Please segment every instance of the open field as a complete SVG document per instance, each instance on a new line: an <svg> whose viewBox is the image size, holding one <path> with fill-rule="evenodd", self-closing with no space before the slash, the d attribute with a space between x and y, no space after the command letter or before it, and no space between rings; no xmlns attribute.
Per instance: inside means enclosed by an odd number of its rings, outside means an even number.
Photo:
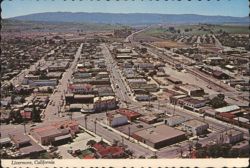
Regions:
<svg viewBox="0 0 250 168"><path fill-rule="evenodd" d="M72 23L56 22L52 22L32 21L22 21L7 19L6 21L6 19L2 21L2 32L12 32L19 31L17 32L23 31L42 32L55 32L57 31L62 32L66 31L68 32L72 32L76 31L80 33L80 32L93 31L104 31L118 29L122 27L123 26L117 25L105 24L85 23L76 23L72 22Z"/></svg>
<svg viewBox="0 0 250 168"><path fill-rule="evenodd" d="M249 31L248 26L244 25L177 25L173 26L167 26L155 27L148 30L144 32L139 33L146 36L150 36L159 37L165 35L177 34L190 35L198 35L214 33L215 34L223 32L223 31L228 33L231 34L245 34L249 33ZM172 30L171 32L170 27L174 27L174 31Z"/></svg>
<svg viewBox="0 0 250 168"><path fill-rule="evenodd" d="M180 48L186 47L190 46L182 43L180 43L168 40L165 40L161 42L153 42L153 46L154 45L161 48Z"/></svg>

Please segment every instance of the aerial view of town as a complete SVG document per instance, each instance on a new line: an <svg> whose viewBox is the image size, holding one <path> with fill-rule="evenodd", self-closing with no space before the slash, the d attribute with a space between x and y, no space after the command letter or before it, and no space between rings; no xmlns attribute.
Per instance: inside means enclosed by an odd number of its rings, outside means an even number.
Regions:
<svg viewBox="0 0 250 168"><path fill-rule="evenodd" d="M1 52L1 97L0 118L1 122L0 153L2 159L118 159L209 158L249 158L249 146L250 110L249 106L250 76L250 61L248 2L243 0L238 5L246 5L239 14L215 13L223 11L223 6L218 5L215 12L209 15L204 14L202 10L190 14L187 9L181 13L162 12L158 4L159 12L153 10L146 12L138 6L133 4L149 2L128 2L127 6L122 2L116 2L107 9L101 5L109 2L89 1L80 8L82 1L73 2L67 7L63 4L70 2L36 1L28 2L20 1L4 1L2 5ZM87 6L96 3L99 10L86 10ZM21 5L27 9L28 13L18 13ZM170 2L158 1L151 4L162 3L171 5L178 2ZM185 7L185 3L192 2L179 2L180 10ZM225 8L229 10L230 2ZM209 3L224 3L214 1ZM49 8L45 3L51 3ZM121 7L115 3L122 3Z"/></svg>

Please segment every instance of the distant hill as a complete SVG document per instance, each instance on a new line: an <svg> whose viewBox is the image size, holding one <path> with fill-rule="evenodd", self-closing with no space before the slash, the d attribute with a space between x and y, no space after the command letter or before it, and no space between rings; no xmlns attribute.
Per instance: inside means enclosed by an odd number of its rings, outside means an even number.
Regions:
<svg viewBox="0 0 250 168"><path fill-rule="evenodd" d="M40 31L38 32L45 31L67 31L65 32L72 31L82 31L80 32L89 31L106 31L123 28L125 26L121 25L102 24L92 23L83 23L61 22L57 21L53 22L45 21L34 21L26 20L8 19L3 19L2 22L2 32L9 31Z"/></svg>
<svg viewBox="0 0 250 168"><path fill-rule="evenodd" d="M110 13L92 13L80 12L76 13L66 12L48 12L44 13L39 13L21 16L11 18L24 21L38 21L61 22L65 22L88 23L96 23L113 24L136 25L160 24L173 23L171 24L192 23L212 23L216 24L231 23L239 24L240 23L245 24L249 24L249 17L241 17L219 16L209 16L189 14L161 14L139 13L130 13L126 14Z"/></svg>

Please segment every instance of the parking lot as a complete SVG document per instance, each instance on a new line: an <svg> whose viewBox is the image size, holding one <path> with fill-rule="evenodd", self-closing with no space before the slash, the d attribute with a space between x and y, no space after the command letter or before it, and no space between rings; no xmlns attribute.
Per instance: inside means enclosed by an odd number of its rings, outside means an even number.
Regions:
<svg viewBox="0 0 250 168"><path fill-rule="evenodd" d="M70 144L66 144L61 146L58 146L58 149L62 158L74 158L69 152L68 154L68 150L72 150L74 151L78 149L85 150L83 149L87 149L87 145L86 145L89 140L94 140L98 142L99 140L100 142L100 138L98 137L94 137L91 135L85 132L83 133L77 134L77 136Z"/></svg>

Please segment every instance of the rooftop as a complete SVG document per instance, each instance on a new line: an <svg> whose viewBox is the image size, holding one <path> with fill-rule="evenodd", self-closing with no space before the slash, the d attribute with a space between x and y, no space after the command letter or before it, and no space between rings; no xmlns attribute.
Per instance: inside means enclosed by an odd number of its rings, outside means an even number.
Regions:
<svg viewBox="0 0 250 168"><path fill-rule="evenodd" d="M130 117L139 117L141 114L137 112L127 109L123 108L119 108L121 109L116 110L117 112L123 115Z"/></svg>
<svg viewBox="0 0 250 168"><path fill-rule="evenodd" d="M240 134L244 134L242 132L234 129L230 129L222 133L225 135L236 136Z"/></svg>
<svg viewBox="0 0 250 168"><path fill-rule="evenodd" d="M135 134L153 143L157 143L165 140L173 138L178 136L185 135L185 133L183 132L168 126L164 125L160 125L158 126L142 130L134 133Z"/></svg>
<svg viewBox="0 0 250 168"><path fill-rule="evenodd" d="M196 127L194 128L199 127L205 125L209 125L206 123L202 122L198 120L196 120L192 119L194 120L189 120L183 123L184 125L192 127Z"/></svg>
<svg viewBox="0 0 250 168"><path fill-rule="evenodd" d="M186 85L180 85L179 88L181 89L193 91L194 90L201 90L203 89L198 86L192 84L188 84Z"/></svg>
<svg viewBox="0 0 250 168"><path fill-rule="evenodd" d="M240 107L236 105L232 105L228 106L220 108L215 109L215 111L223 113L221 112L229 112L237 110L241 109L240 108Z"/></svg>
<svg viewBox="0 0 250 168"><path fill-rule="evenodd" d="M22 133L16 133L14 134L9 134L10 139L16 144L25 143L26 143L30 142L31 138L30 140L29 136Z"/></svg>

